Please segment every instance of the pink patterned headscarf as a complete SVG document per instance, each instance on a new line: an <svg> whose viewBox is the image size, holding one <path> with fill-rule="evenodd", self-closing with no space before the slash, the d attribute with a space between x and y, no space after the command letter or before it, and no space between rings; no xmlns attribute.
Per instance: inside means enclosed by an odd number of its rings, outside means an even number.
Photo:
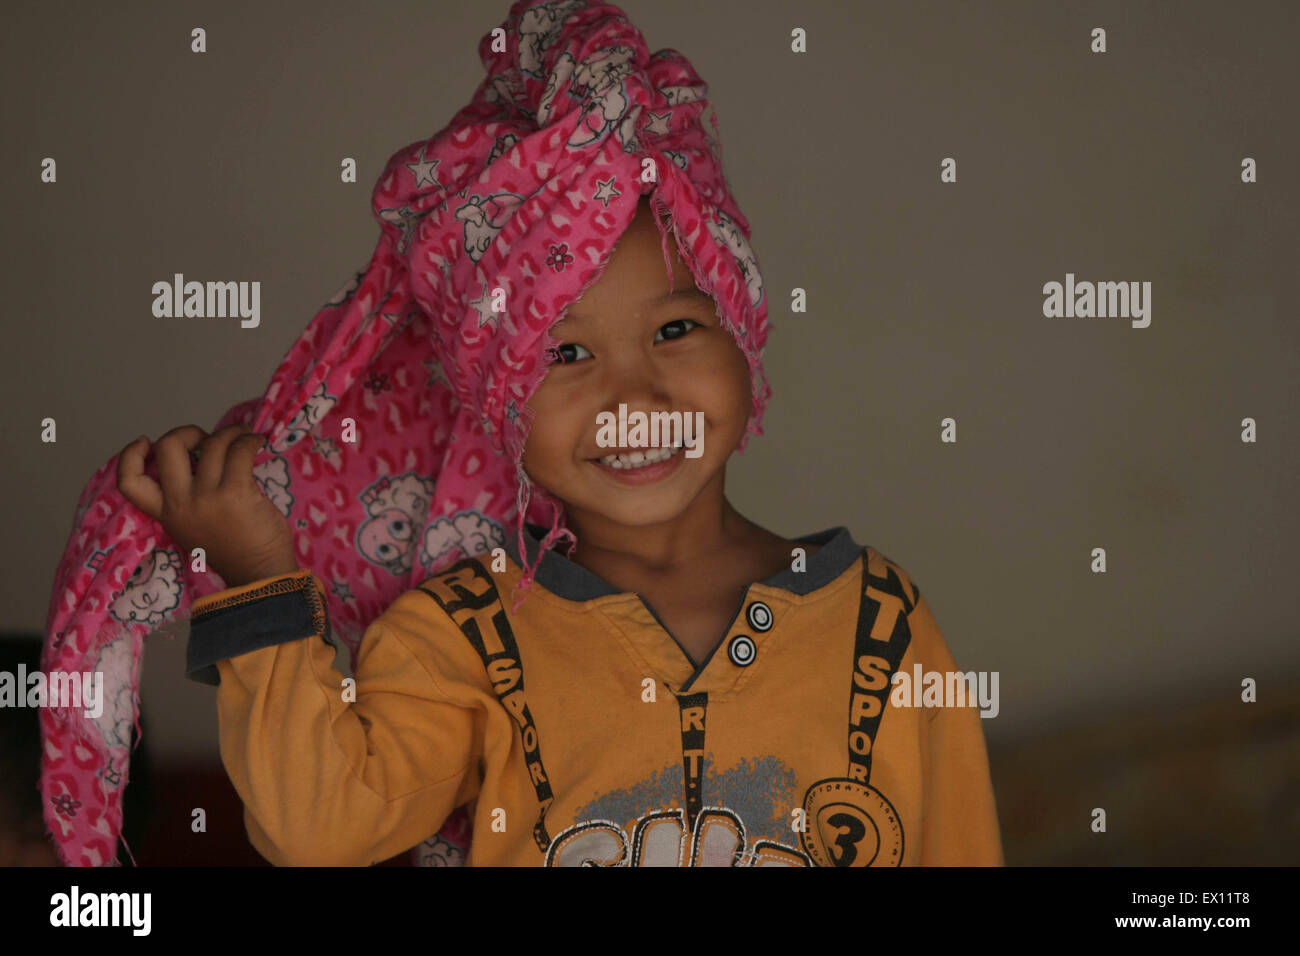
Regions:
<svg viewBox="0 0 1300 956"><path fill-rule="evenodd" d="M331 624L354 658L366 626L402 593L464 556L489 552L515 533L521 555L524 520L550 527L542 549L567 536L561 503L528 480L519 463L532 414L526 403L546 373L551 326L600 275L644 193L653 202L671 284L667 227L699 286L714 297L721 319L748 359L754 404L745 437L762 434L761 417L770 392L761 365L768 311L747 222L727 189L706 86L683 56L670 48L649 54L642 35L616 6L582 0L520 0L478 46L488 77L443 130L392 155L372 194L372 206L382 231L370 264L318 312L274 374L266 394L230 408L216 428L238 421L270 436L253 470L259 485L291 523L299 561L325 582ZM144 637L172 621L187 619L194 600L226 587L212 571L197 572L158 523L137 510L116 490L116 456L95 473L82 493L52 594L43 658L44 671L103 672L105 705L101 718L86 718L79 707L42 709L44 817L63 861L71 865L116 865L133 724L138 733L138 685ZM469 838L467 816L460 810L426 846L440 862L460 863ZM532 580L529 567L515 602Z"/></svg>

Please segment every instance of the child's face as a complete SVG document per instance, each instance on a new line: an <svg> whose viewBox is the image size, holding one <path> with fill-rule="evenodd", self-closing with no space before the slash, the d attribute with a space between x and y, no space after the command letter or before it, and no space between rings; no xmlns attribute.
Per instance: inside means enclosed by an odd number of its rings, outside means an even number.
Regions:
<svg viewBox="0 0 1300 956"><path fill-rule="evenodd" d="M743 436L752 404L747 361L730 333L722 327L711 298L697 287L670 234L675 293L670 297L659 232L647 201L643 199L636 218L620 239L601 277L551 330L560 343L559 360L553 364L529 403L535 414L522 461L530 478L564 502L574 530L602 521L625 526L647 526L671 521L683 515L706 487L721 492L726 461ZM626 405L630 433L632 412L680 412L694 424L703 413L702 456L693 458L679 450L659 477L635 482L638 468L616 471L598 460L620 449L597 444L599 412L617 415L620 402ZM671 446L672 434L662 434L659 445Z"/></svg>

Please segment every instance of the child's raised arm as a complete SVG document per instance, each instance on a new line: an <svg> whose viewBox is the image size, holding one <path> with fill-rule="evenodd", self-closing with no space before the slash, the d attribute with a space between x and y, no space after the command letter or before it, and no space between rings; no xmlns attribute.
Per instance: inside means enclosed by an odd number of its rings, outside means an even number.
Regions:
<svg viewBox="0 0 1300 956"><path fill-rule="evenodd" d="M271 862L284 865L366 865L389 858L435 834L453 809L478 795L481 745L475 737L477 711L494 699L483 674L474 675L456 655L470 653L458 631L429 595L409 591L369 626L360 646L355 683L335 670L323 584L308 570L299 569L288 524L252 478L253 460L262 438L234 424L210 436L193 425L174 429L156 443L157 482L143 473L148 442L137 438L119 456L118 488L133 504L158 521L185 553L202 546L210 566L230 588L193 602L187 669L192 679L219 684L218 707L222 761L245 806L246 827L254 847ZM436 636L449 628L456 640L439 643Z"/></svg>
<svg viewBox="0 0 1300 956"><path fill-rule="evenodd" d="M455 643L442 648L427 635L441 613L426 594L408 591L367 628L360 647L355 688L333 667L335 648L327 642L328 626L321 583L310 571L304 570L210 595L195 602L191 625L188 668L195 679L205 679L214 664L220 676L218 707L222 761L245 806L246 827L255 849L276 865L370 865L418 844L438 830L452 810L478 795L481 746L475 735L476 711L493 699L489 688L453 681L445 688L434 672L456 673L460 662L442 657Z"/></svg>

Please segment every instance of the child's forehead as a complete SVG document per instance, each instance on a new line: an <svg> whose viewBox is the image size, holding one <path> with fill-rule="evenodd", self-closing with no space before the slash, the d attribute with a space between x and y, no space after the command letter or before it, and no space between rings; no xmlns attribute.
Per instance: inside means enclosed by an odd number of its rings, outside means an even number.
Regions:
<svg viewBox="0 0 1300 956"><path fill-rule="evenodd" d="M698 285L695 277L678 250L669 227L663 234L650 209L644 206L620 237L598 276L566 309L566 315L574 320L604 313L623 314L630 308L657 307L674 298L712 299Z"/></svg>

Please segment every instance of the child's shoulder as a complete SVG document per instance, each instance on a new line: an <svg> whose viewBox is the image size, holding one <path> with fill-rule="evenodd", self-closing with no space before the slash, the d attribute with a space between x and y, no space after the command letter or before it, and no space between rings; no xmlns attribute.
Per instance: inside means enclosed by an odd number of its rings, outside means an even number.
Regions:
<svg viewBox="0 0 1300 956"><path fill-rule="evenodd" d="M502 597L510 578L520 570L513 560L501 553L485 553L466 556L429 575L408 593L422 592L428 596L432 596L446 609L458 608L469 604L477 606L487 604Z"/></svg>
<svg viewBox="0 0 1300 956"><path fill-rule="evenodd" d="M924 596L912 573L890 554L872 545L857 544L857 549L864 566L865 578L862 583L865 590L888 596L896 600L901 612L908 619L910 627L924 631L938 633L938 628Z"/></svg>
<svg viewBox="0 0 1300 956"><path fill-rule="evenodd" d="M900 563L873 546L867 545L861 548L867 564L867 573L875 584L903 599L910 609L920 601L920 591L912 576Z"/></svg>
<svg viewBox="0 0 1300 956"><path fill-rule="evenodd" d="M868 578L864 586L896 599L898 614L905 619L910 642L910 651L917 659L951 663L951 653L947 641L928 601L912 575L903 565L877 548L868 545L862 548Z"/></svg>

